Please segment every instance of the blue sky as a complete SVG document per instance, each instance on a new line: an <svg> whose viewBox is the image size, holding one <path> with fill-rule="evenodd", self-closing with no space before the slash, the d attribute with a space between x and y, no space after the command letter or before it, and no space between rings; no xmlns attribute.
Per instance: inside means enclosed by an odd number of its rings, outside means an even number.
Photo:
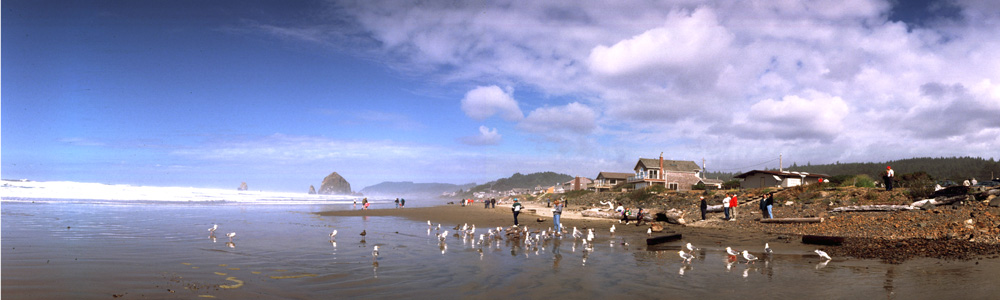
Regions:
<svg viewBox="0 0 1000 300"><path fill-rule="evenodd" d="M1000 6L992 1L848 1L594 1L495 2L456 4L450 1L37 1L5 1L2 6L2 111L0 177L152 185L236 188L244 180L254 189L302 192L336 170L358 189L384 181L480 183L522 172L554 171L593 178L600 171L630 171L639 156L708 162L708 170L736 171L775 166L780 152L788 164L879 161L926 156L1000 156L1000 35Z"/></svg>

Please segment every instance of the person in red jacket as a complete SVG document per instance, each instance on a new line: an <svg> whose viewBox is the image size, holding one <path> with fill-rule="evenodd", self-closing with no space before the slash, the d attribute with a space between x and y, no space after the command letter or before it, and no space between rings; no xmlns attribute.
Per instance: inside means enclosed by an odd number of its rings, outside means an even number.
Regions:
<svg viewBox="0 0 1000 300"><path fill-rule="evenodd" d="M738 203L737 199L737 195L738 194L734 193L730 201L730 210L732 218L729 220L734 221L736 218L736 212L735 208L737 207Z"/></svg>

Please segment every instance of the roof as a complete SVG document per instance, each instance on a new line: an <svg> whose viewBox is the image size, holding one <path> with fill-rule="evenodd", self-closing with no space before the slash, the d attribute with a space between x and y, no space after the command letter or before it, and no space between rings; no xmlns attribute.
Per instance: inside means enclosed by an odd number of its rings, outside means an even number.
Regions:
<svg viewBox="0 0 1000 300"><path fill-rule="evenodd" d="M753 175L757 173L761 173L785 177L799 177L824 178L828 178L831 176L824 174L815 173L797 172L784 172L765 170L753 170L748 172L735 176L735 178L745 178Z"/></svg>
<svg viewBox="0 0 1000 300"><path fill-rule="evenodd" d="M700 172L701 169L695 162L691 161L667 160L663 159L663 167L664 171L683 172ZM637 167L641 164L647 169L660 169L660 159L656 159L640 158L636 166Z"/></svg>
<svg viewBox="0 0 1000 300"><path fill-rule="evenodd" d="M623 180L635 175L634 173L630 173L608 172L600 172L598 176L595 178L616 179L623 179Z"/></svg>
<svg viewBox="0 0 1000 300"><path fill-rule="evenodd" d="M702 182L706 184L723 184L724 182L723 180L717 179L701 179L701 183Z"/></svg>

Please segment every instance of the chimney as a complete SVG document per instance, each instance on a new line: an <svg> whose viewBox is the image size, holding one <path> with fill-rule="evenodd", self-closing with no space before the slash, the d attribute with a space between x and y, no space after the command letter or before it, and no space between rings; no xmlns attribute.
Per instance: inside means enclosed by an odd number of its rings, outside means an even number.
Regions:
<svg viewBox="0 0 1000 300"><path fill-rule="evenodd" d="M573 190L580 190L580 177L578 176L574 178Z"/></svg>
<svg viewBox="0 0 1000 300"><path fill-rule="evenodd" d="M660 180L665 179L665 175L663 165L663 152L661 152L659 159L659 168L660 166L659 174Z"/></svg>

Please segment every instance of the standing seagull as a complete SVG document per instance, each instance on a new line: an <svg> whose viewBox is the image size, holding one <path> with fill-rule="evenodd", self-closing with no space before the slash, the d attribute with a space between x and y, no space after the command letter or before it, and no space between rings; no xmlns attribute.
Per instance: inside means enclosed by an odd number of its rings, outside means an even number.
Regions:
<svg viewBox="0 0 1000 300"><path fill-rule="evenodd" d="M432 224L430 220L427 220L427 224L430 228L432 225Z"/></svg>
<svg viewBox="0 0 1000 300"><path fill-rule="evenodd" d="M739 253L735 251L730 247L726 247L726 252L731 256L738 256L739 254Z"/></svg>
<svg viewBox="0 0 1000 300"><path fill-rule="evenodd" d="M361 236L365 236L367 235L366 230L363 230L360 234Z"/></svg>
<svg viewBox="0 0 1000 300"><path fill-rule="evenodd" d="M688 253L686 253L682 250L679 250L678 253L681 258L684 259L684 262L690 262L694 257L694 256Z"/></svg>
<svg viewBox="0 0 1000 300"><path fill-rule="evenodd" d="M232 232L225 235L230 239L231 242L233 239L236 235L236 233L234 232Z"/></svg>
<svg viewBox="0 0 1000 300"><path fill-rule="evenodd" d="M373 261L377 261L377 259L379 254L378 245L374 246L372 253L373 259Z"/></svg>
<svg viewBox="0 0 1000 300"><path fill-rule="evenodd" d="M746 250L743 250L742 253L743 257L749 262L753 262L757 260L758 258L755 256L751 254Z"/></svg>
<svg viewBox="0 0 1000 300"><path fill-rule="evenodd" d="M334 239L338 232L337 230L333 230L331 234L330 235L331 240Z"/></svg>
<svg viewBox="0 0 1000 300"><path fill-rule="evenodd" d="M216 230L217 230L218 226L217 224L213 224L213 227L208 229L209 233L210 232L213 236Z"/></svg>
<svg viewBox="0 0 1000 300"><path fill-rule="evenodd" d="M692 251L699 250L699 248L694 247L691 243L687 243L686 246L686 248L690 251Z"/></svg>
<svg viewBox="0 0 1000 300"><path fill-rule="evenodd" d="M649 228L647 230L647 236L651 236L652 232L652 230L653 229Z"/></svg>
<svg viewBox="0 0 1000 300"><path fill-rule="evenodd" d="M773 253L773 250L770 248L768 243L765 243L765 245L764 250L767 255L769 255Z"/></svg>
<svg viewBox="0 0 1000 300"><path fill-rule="evenodd" d="M826 252L817 249L813 251L818 254L821 258L823 258L828 261L832 259Z"/></svg>
<svg viewBox="0 0 1000 300"><path fill-rule="evenodd" d="M610 234L613 236L615 232L616 228L615 229L615 225L612 225L610 228Z"/></svg>

